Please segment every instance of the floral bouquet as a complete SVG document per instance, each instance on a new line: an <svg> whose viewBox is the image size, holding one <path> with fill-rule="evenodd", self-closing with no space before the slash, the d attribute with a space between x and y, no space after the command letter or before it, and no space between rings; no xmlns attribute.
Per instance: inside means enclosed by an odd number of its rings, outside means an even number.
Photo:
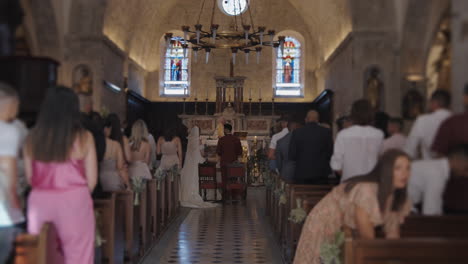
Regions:
<svg viewBox="0 0 468 264"><path fill-rule="evenodd" d="M334 241L328 243L328 242L322 244L320 251L320 257L322 261L322 263L327 264L341 264L341 249L343 242L344 244L345 237L344 232L340 231L335 234L335 236Z"/></svg>
<svg viewBox="0 0 468 264"><path fill-rule="evenodd" d="M280 206L286 204L287 200L285 190L285 183L283 182L281 182L281 185L279 194L280 194L278 203Z"/></svg>
<svg viewBox="0 0 468 264"><path fill-rule="evenodd" d="M174 179L175 177L180 176L180 170L178 165L177 164L173 166L168 170L168 174L171 176L171 182L175 180Z"/></svg>
<svg viewBox="0 0 468 264"><path fill-rule="evenodd" d="M145 186L144 184L144 180L143 178L139 176L136 176L131 178L132 189L135 193L134 205L139 205L139 194L143 191Z"/></svg>
<svg viewBox="0 0 468 264"><path fill-rule="evenodd" d="M161 182L166 178L168 170L164 170L160 167L158 167L155 172L153 176L157 181L157 190L160 190L160 182Z"/></svg>
<svg viewBox="0 0 468 264"><path fill-rule="evenodd" d="M297 198L296 201L296 209L291 210L288 220L294 223L298 224L302 223L305 219L307 215L307 214L303 208L302 207L302 200L299 198Z"/></svg>

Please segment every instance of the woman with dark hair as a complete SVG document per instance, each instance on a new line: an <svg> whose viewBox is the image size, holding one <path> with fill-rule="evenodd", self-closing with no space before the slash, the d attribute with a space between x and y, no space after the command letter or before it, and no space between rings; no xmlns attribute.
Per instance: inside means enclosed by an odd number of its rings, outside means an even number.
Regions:
<svg viewBox="0 0 468 264"><path fill-rule="evenodd" d="M110 133L109 138L115 141L119 142L123 150L124 157L126 162L130 162L130 150L129 141L127 137L122 132L120 119L117 114L113 113L112 113L110 114L109 114L106 120L106 126L111 128L111 132Z"/></svg>
<svg viewBox="0 0 468 264"><path fill-rule="evenodd" d="M157 144L157 153L158 155L162 154L160 166L163 169L169 169L177 164L181 169L182 163L182 146L180 138L176 134L175 129L171 128L166 130L163 136L159 137Z"/></svg>
<svg viewBox="0 0 468 264"><path fill-rule="evenodd" d="M111 119L107 118L103 126L104 134L106 138L106 149L103 160L101 161L99 171L99 181L101 184L104 191L115 191L119 190L124 189L129 186L129 181L128 172L126 166L126 162L124 156L124 152L121 144L117 141L110 138L113 131L113 123Z"/></svg>
<svg viewBox="0 0 468 264"><path fill-rule="evenodd" d="M360 238L367 239L375 238L374 228L382 225L387 239L399 239L399 228L405 218L411 210L411 204L407 196L407 185L410 175L410 160L407 154L402 151L394 149L384 153L375 168L367 174L349 179L335 188L319 202L309 214L303 227L295 257L294 264L321 264L321 246L326 243L331 243L336 233L346 227L354 230Z"/></svg>
<svg viewBox="0 0 468 264"><path fill-rule="evenodd" d="M97 182L97 159L93 136L81 126L78 98L71 89L64 87L54 87L49 89L41 108L36 125L32 130L25 144L24 151L26 174L32 188L28 201L28 232L32 234L39 234L43 223L52 222L57 230L65 264L93 264L94 253L95 225L91 193Z"/></svg>

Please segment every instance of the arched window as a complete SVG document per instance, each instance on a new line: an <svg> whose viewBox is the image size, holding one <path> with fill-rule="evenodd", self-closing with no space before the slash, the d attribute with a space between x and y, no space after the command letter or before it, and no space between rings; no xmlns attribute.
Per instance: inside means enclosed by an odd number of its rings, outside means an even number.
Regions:
<svg viewBox="0 0 468 264"><path fill-rule="evenodd" d="M280 97L284 96L289 97L299 97L303 96L303 92L302 85L303 81L302 78L301 63L302 65L301 56L301 43L295 38L288 36L285 38L284 49L278 48L276 52L276 68L274 90L275 88L275 95Z"/></svg>
<svg viewBox="0 0 468 264"><path fill-rule="evenodd" d="M189 95L189 85L190 81L189 66L189 49L184 49L179 39L171 41L169 45L165 49L164 65L163 80L163 90L162 95L171 96L185 96Z"/></svg>

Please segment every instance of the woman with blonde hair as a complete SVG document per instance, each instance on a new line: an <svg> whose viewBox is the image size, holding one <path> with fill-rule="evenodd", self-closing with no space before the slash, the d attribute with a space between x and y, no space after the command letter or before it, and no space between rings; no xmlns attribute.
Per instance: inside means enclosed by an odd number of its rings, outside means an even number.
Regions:
<svg viewBox="0 0 468 264"><path fill-rule="evenodd" d="M132 127L130 139L129 138L130 146L130 152L129 159L130 163L129 170L130 177L141 177L144 179L151 179L151 173L149 169L150 161L150 152L151 148L148 139L148 131L145 124L143 120L140 119L135 122Z"/></svg>

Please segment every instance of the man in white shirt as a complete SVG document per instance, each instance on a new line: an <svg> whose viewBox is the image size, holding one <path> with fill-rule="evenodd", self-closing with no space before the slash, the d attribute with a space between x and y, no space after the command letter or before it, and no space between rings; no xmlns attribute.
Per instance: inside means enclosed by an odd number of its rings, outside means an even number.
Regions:
<svg viewBox="0 0 468 264"><path fill-rule="evenodd" d="M414 204L422 203L422 214L427 215L443 215L443 197L447 182L450 177L468 177L468 148L466 145L462 145L451 150L448 158L416 161L412 163L411 175L408 187L408 193L411 200Z"/></svg>
<svg viewBox="0 0 468 264"><path fill-rule="evenodd" d="M403 150L404 147L406 142L406 136L402 134L403 122L404 121L400 118L390 118L388 122L387 129L387 131L390 136L390 137L384 140L383 145L381 152L381 154L385 153L387 150L392 149L398 149Z"/></svg>
<svg viewBox="0 0 468 264"><path fill-rule="evenodd" d="M17 115L19 103L18 96L15 90L7 84L0 83L0 132L1 130L0 144L0 200L0 263L4 263L9 257L16 234L20 230L14 226L24 221L16 191L17 163L17 159L20 148L21 140L21 134L17 126L13 123Z"/></svg>
<svg viewBox="0 0 468 264"><path fill-rule="evenodd" d="M336 173L341 174L341 180L342 182L352 177L367 173L373 169L377 162L382 146L384 135L382 131L371 126L374 115L370 101L362 99L353 103L351 114L353 125L348 128L341 130L337 135L335 142L333 155L330 161L330 166Z"/></svg>
<svg viewBox="0 0 468 264"><path fill-rule="evenodd" d="M437 132L441 123L451 116L451 112L449 110L451 98L449 92L442 90L436 90L432 95L430 101L430 107L431 113L425 114L418 117L414 123L406 142L405 150L414 160L419 158L419 153L421 153L423 159L430 159L435 157L431 151L431 147Z"/></svg>
<svg viewBox="0 0 468 264"><path fill-rule="evenodd" d="M288 126L288 122L287 118L283 117L279 120L281 127L281 131L273 135L270 144L268 153L268 157L270 161L270 169L272 170L276 170L277 168L275 161L275 151L277 146L277 142L289 133Z"/></svg>

